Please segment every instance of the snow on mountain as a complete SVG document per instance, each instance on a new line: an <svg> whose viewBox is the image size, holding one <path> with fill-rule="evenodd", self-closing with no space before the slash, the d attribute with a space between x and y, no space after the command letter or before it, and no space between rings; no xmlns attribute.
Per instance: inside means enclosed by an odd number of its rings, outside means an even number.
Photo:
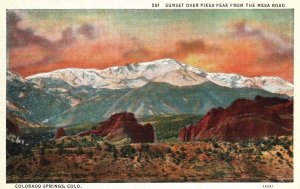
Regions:
<svg viewBox="0 0 300 189"><path fill-rule="evenodd" d="M196 69L190 66L183 64L171 59L164 59L152 62L148 62L137 64L132 64L125 66L107 68L102 70L90 69L76 69L72 68L53 71L53 72L37 74L26 78L26 80L33 82L42 86L49 84L49 79L61 80L74 87L81 86L92 86L96 88L118 89L125 88L138 88L143 86L151 81L169 83L173 85L182 86L196 85L207 81L205 78L205 72L199 69Z"/></svg>
<svg viewBox="0 0 300 189"><path fill-rule="evenodd" d="M14 72L7 71L6 75L7 75L6 79L8 80L6 81L14 81L14 80L24 83L25 81L22 77L17 74L13 73Z"/></svg>
<svg viewBox="0 0 300 189"><path fill-rule="evenodd" d="M207 73L200 69L184 64L172 59L163 59L150 62L135 64L130 64L125 66L113 67L101 70L93 69L79 69L71 68L53 71L53 72L37 74L27 77L26 80L34 83L42 87L51 88L55 90L63 90L61 86L70 85L67 87L90 86L96 89L105 88L110 89L139 88L150 82L155 82L168 83L177 86L185 86L198 85L208 81L210 81L219 85L234 88L240 88L244 87L255 88L260 88L274 93L285 94L292 96L293 94L293 84L276 77L256 77L252 78L241 76L236 74L214 73ZM66 84L53 87L53 83L57 84L57 80Z"/></svg>
<svg viewBox="0 0 300 189"><path fill-rule="evenodd" d="M265 77L254 77L253 79L257 81L258 84L260 84L260 87L265 90L269 91L273 93L284 94L286 94L290 96L293 96L294 85L293 84L282 79L278 77L269 77L263 76Z"/></svg>
<svg viewBox="0 0 300 189"><path fill-rule="evenodd" d="M240 88L244 87L253 88L260 88L273 93L284 94L288 95L289 96L293 96L293 88L294 90L293 84L278 77L273 77L263 76L250 78L248 77L241 76L237 74L212 73L207 73L207 79L219 85L228 87L233 88Z"/></svg>

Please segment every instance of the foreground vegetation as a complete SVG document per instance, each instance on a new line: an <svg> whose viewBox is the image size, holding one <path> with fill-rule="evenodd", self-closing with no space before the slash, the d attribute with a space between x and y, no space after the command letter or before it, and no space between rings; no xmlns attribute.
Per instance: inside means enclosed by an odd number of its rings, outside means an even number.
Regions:
<svg viewBox="0 0 300 189"><path fill-rule="evenodd" d="M11 153L7 159L7 182L187 182L204 182L211 181L234 182L268 181L289 182L293 181L293 137L271 137L254 140L249 140L233 143L213 140L209 139L196 142L182 143L127 144L129 143L117 144L113 144L106 141L99 137L88 136L81 138L71 138L66 137L60 140L44 143L30 151L24 149L24 153Z"/></svg>
<svg viewBox="0 0 300 189"><path fill-rule="evenodd" d="M20 138L30 145L35 146L39 145L54 138L55 133L57 129L57 127L41 127L37 128L21 127L20 130ZM96 126L99 124L95 123L88 123L86 124L70 125L63 128L68 136L74 135L79 133L85 131L96 128Z"/></svg>
<svg viewBox="0 0 300 189"><path fill-rule="evenodd" d="M202 116L196 115L167 115L163 116L153 116L142 119L138 121L144 123L150 123L154 126L157 142L178 142L178 131L183 127L189 124L192 124L199 120ZM57 129L56 127L41 127L37 128L21 127L19 132L21 133L20 138L25 141L29 145L34 147L39 145L52 139L53 139L55 133ZM100 124L96 123L87 123L83 124L71 125L64 127L65 132L67 136L75 135L81 132L90 130L95 128Z"/></svg>

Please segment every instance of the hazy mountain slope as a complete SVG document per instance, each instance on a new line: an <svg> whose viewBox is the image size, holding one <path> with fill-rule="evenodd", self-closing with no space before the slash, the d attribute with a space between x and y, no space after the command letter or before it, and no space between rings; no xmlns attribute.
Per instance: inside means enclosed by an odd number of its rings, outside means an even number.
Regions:
<svg viewBox="0 0 300 189"><path fill-rule="evenodd" d="M126 111L134 113L139 118L148 116L169 114L173 115L182 114L193 114L199 115L207 113L212 107L224 107L229 105L232 101L241 98L253 99L256 95L269 96L277 96L287 98L285 95L277 95L260 89L242 88L232 88L222 87L210 82L195 86L179 87L163 83L158 83L152 82L140 88L128 90L128 89L113 90L105 89L100 90L94 94L91 98L64 112L60 115L49 120L49 123L62 126L65 125L76 124L90 122L98 122L116 113Z"/></svg>
<svg viewBox="0 0 300 189"><path fill-rule="evenodd" d="M81 103L65 111L61 114L54 116L49 119L48 124L53 125L69 125L81 123L96 123L102 120L103 120L103 116L110 107L120 98L130 90L126 89L112 90L106 89L101 89L90 95L92 96Z"/></svg>
<svg viewBox="0 0 300 189"><path fill-rule="evenodd" d="M8 72L7 75L7 111L30 121L35 122L41 123L47 119L48 119L50 115L58 115L65 110L70 108L71 106L63 101L59 98L48 93L40 89L34 85L23 80L22 78L15 74Z"/></svg>

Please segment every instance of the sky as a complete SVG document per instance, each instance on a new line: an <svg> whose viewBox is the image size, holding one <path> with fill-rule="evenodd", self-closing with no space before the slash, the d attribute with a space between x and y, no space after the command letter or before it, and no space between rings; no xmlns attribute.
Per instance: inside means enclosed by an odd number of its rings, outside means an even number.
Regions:
<svg viewBox="0 0 300 189"><path fill-rule="evenodd" d="M156 60L166 58L172 58L189 65L200 68L208 72L235 73L250 77L259 76L278 76L293 83L293 11L288 9L252 9L236 10L232 9L180 10L132 10L7 10L7 64L8 70L15 72L24 77L43 72L66 68L90 68L103 69L109 67Z"/></svg>

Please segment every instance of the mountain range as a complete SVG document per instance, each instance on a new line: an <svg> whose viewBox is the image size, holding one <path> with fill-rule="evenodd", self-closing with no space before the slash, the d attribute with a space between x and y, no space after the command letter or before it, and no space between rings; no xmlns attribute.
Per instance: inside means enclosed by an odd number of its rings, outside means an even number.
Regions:
<svg viewBox="0 0 300 189"><path fill-rule="evenodd" d="M213 108L218 107L225 107L235 100L240 98L253 99L258 95L285 98L292 98L293 94L293 84L278 77L268 77L264 76L251 78L242 76L235 74L213 73L209 73L197 68L189 66L172 59L164 59L156 61L109 68L101 70L91 69L77 69L71 68L38 74L23 78L12 72L7 71L7 112L27 120L33 123L52 126L63 126L91 122L98 122L107 118L116 113L126 111L132 112L139 118L155 115L172 114L204 114Z"/></svg>
<svg viewBox="0 0 300 189"><path fill-rule="evenodd" d="M198 85L209 81L218 85L233 88L241 88L245 87L263 89L273 93L293 95L293 84L286 81L278 77L270 77L264 76L251 78L242 76L237 74L213 73L207 73L200 69L184 64L172 59L162 59L157 61L134 64L130 64L126 66L112 67L103 70L89 69L74 69L74 68L58 70L52 72L33 75L26 78L26 80L36 84L49 90L67 91L70 87L89 86L98 89L104 88L109 89L139 88L151 82L166 83L176 86L187 86Z"/></svg>

